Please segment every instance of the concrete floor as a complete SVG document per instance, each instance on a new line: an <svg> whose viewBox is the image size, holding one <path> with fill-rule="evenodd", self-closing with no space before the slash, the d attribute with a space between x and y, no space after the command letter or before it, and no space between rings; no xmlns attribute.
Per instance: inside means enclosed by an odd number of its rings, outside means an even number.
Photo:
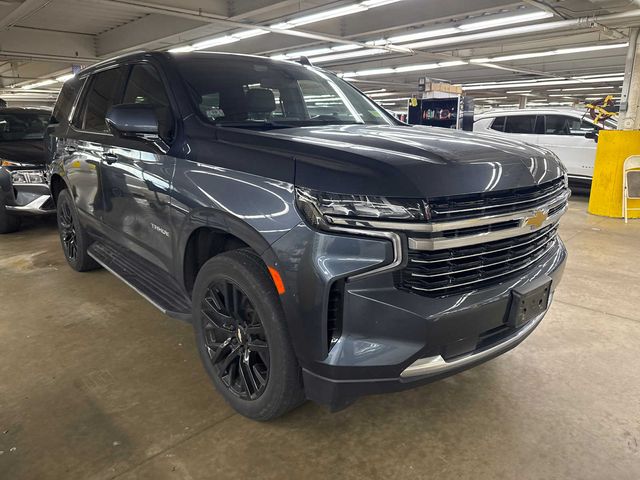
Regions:
<svg viewBox="0 0 640 480"><path fill-rule="evenodd" d="M444 381L402 393L365 398L336 415L309 402L281 420L266 424L255 423L234 413L210 385L196 355L190 326L167 318L105 270L79 275L66 266L58 243L54 221L30 223L21 233L0 237L0 479L158 479L299 478L578 479L640 479L640 221L625 226L622 221L588 216L584 199L574 198L560 228L571 255L551 311L538 329L523 345L498 359Z"/></svg>

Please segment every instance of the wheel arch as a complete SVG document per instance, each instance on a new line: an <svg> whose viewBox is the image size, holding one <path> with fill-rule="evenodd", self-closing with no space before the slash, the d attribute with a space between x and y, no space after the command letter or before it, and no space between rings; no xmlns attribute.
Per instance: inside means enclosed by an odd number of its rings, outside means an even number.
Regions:
<svg viewBox="0 0 640 480"><path fill-rule="evenodd" d="M50 185L51 195L55 205L57 205L57 200L59 195L61 191L69 188L66 182L61 175L56 173L51 176Z"/></svg>
<svg viewBox="0 0 640 480"><path fill-rule="evenodd" d="M198 272L206 261L221 253L238 249L250 249L262 260L266 268L267 264L264 260L264 254L270 247L267 241L261 234L248 224L239 220L234 217L216 212L214 220L208 214L206 223L195 219L203 217L202 213L191 219L187 232L184 236L181 263L177 271L181 272L183 285L187 293L191 294Z"/></svg>

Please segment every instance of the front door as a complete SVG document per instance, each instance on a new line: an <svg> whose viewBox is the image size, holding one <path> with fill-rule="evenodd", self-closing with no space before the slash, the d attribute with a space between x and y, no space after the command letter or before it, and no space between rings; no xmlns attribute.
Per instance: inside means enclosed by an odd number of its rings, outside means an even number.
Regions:
<svg viewBox="0 0 640 480"><path fill-rule="evenodd" d="M170 222L170 188L176 159L164 154L155 146L143 140L114 138L112 144L105 150L101 168L102 188L104 199L104 222L113 233L116 240L125 247L165 270L170 270L172 262L172 246L173 234ZM165 88L155 68L145 63L131 65L122 101L123 104L149 104L154 106L159 119L160 134L169 144L173 133L174 122Z"/></svg>
<svg viewBox="0 0 640 480"><path fill-rule="evenodd" d="M545 125L544 134L539 135L539 144L554 152L560 159L566 167L570 176L575 177L592 177L595 160L597 146L593 138L586 138L585 135L594 131L596 127L588 121L567 115L554 114L556 115L545 115Z"/></svg>

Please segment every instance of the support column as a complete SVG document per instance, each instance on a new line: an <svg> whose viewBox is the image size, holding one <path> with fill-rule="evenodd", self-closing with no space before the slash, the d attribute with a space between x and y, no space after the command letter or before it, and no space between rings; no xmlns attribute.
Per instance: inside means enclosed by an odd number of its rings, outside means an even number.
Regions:
<svg viewBox="0 0 640 480"><path fill-rule="evenodd" d="M522 109L526 108L527 102L527 97L523 95L521 95L519 101L519 108Z"/></svg>
<svg viewBox="0 0 640 480"><path fill-rule="evenodd" d="M630 39L625 67L625 74L620 104L620 110L618 126L619 130L640 130L640 28L634 28L630 30Z"/></svg>

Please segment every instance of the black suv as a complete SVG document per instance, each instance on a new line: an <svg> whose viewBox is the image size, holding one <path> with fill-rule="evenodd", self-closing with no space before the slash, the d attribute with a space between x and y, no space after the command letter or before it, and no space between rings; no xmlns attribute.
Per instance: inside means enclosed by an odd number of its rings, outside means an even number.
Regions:
<svg viewBox="0 0 640 480"><path fill-rule="evenodd" d="M359 91L335 75L310 66L252 56L210 53L173 54L154 52L118 58L86 69L63 86L51 132L52 157L51 188L56 202L62 246L70 266L80 272L104 266L170 316L192 322L204 366L218 390L242 415L263 420L281 415L307 398L339 410L363 394L400 390L448 376L499 355L521 342L541 322L563 270L566 252L557 234L559 217L566 211L569 193L564 169L553 153L522 144L443 129L408 126L397 121Z"/></svg>
<svg viewBox="0 0 640 480"><path fill-rule="evenodd" d="M43 138L51 116L51 111L44 108L10 107L0 109L0 234L13 232L19 229L22 216L51 214L55 213L46 176L45 162L47 158Z"/></svg>

